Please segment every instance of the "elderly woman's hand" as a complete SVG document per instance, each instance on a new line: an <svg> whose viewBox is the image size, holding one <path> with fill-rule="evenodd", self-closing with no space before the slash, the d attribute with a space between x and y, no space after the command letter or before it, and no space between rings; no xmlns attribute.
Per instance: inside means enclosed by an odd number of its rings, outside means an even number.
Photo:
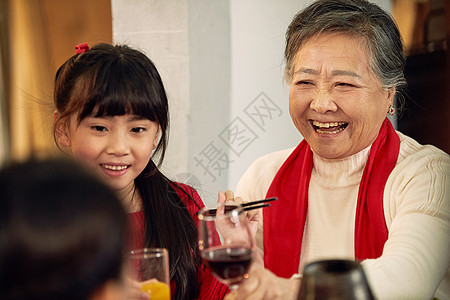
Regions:
<svg viewBox="0 0 450 300"><path fill-rule="evenodd" d="M221 192L219 192L218 203L218 208L219 206L228 205L237 205L243 203L243 199L239 197L234 198L234 194L231 190L227 190L225 193ZM250 230L252 234L253 237L255 238L261 214L261 209L257 209L255 210L251 210L246 212L247 219L249 223Z"/></svg>
<svg viewBox="0 0 450 300"><path fill-rule="evenodd" d="M300 286L300 279L289 279L277 277L274 273L257 265L254 265L249 273L249 277L242 282L237 290L232 292L225 297L225 300L242 300L246 299L257 300L267 299L274 300L280 299L281 300L297 300L298 291Z"/></svg>

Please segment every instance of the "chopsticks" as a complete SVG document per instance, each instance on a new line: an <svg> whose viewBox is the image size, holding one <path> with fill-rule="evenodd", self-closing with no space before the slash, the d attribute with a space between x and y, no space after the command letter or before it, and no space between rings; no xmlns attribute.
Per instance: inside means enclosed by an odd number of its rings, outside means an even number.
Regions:
<svg viewBox="0 0 450 300"><path fill-rule="evenodd" d="M278 199L277 197L270 197L272 198L268 198L251 202L247 202L240 205L243 207L245 207L261 203L264 203L274 201ZM264 205L266 204L262 205L261 205L253 207L250 209L254 209L262 207L270 206L270 204ZM246 210L245 208L244 210Z"/></svg>
<svg viewBox="0 0 450 300"><path fill-rule="evenodd" d="M242 203L241 206L244 207L243 210L246 211L257 209L270 206L270 203L266 203L267 202L269 202L274 201L278 199L277 197L270 197L272 198L268 198L251 202ZM259 204L261 205L256 205L254 204ZM261 203L264 203L264 204L260 204ZM227 206L228 205L224 206L227 207Z"/></svg>
<svg viewBox="0 0 450 300"><path fill-rule="evenodd" d="M270 206L270 203L264 203L274 201L278 199L277 197L272 197L270 198L264 199L251 202L248 202L240 204L243 208L242 210L247 211L261 208ZM239 207L237 206L239 205L225 205L225 213L229 212ZM207 215L211 216L215 216L217 211L217 209L213 208L215 209L209 209L207 213ZM254 205L256 204L261 204L259 205Z"/></svg>
<svg viewBox="0 0 450 300"><path fill-rule="evenodd" d="M246 211L257 209L270 206L270 205L268 202L267 204L257 205L256 206L244 207L243 210Z"/></svg>

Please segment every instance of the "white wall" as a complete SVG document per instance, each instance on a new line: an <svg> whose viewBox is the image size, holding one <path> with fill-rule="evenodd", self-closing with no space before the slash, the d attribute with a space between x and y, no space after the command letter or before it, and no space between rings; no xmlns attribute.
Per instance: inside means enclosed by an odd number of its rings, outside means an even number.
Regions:
<svg viewBox="0 0 450 300"><path fill-rule="evenodd" d="M128 43L142 48L155 63L162 76L168 93L171 116L171 132L168 152L162 170L170 177L190 184L197 188L206 205L213 206L216 201L218 190L234 189L240 177L254 159L264 154L277 150L296 146L302 138L291 122L288 110L288 89L283 80L284 31L295 14L312 0L112 0L114 41ZM390 0L374 1L386 9L390 9Z"/></svg>
<svg viewBox="0 0 450 300"><path fill-rule="evenodd" d="M205 202L212 206L216 202L218 190L224 190L227 185L227 159L229 150L223 147L218 136L228 123L230 119L231 77L231 60L230 45L231 41L230 22L230 7L229 0L188 0L189 29L190 69L190 97L191 107L189 124L188 169L176 174L179 181L186 181L197 189Z"/></svg>

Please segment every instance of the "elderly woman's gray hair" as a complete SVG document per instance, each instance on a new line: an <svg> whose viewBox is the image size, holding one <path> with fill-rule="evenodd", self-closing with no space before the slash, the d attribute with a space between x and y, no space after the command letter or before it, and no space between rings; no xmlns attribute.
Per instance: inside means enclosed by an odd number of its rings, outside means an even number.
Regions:
<svg viewBox="0 0 450 300"><path fill-rule="evenodd" d="M372 69L384 88L396 87L396 92L401 92L406 85L406 81L404 76L405 58L402 40L398 29L392 17L377 5L364 0L318 0L297 14L287 29L285 55L286 64L285 73L285 79L289 84L292 80L295 56L302 44L314 35L326 32L339 32L350 36L361 37L365 39L369 53Z"/></svg>

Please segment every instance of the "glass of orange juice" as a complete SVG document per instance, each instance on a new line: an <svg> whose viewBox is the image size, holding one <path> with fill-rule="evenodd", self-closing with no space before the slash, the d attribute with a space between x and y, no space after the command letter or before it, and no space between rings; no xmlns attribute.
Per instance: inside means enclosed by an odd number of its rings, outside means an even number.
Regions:
<svg viewBox="0 0 450 300"><path fill-rule="evenodd" d="M168 253L166 249L162 248L144 248L142 249L132 250L129 256L129 276L140 283L141 290L149 295L151 300L170 300L169 262Z"/></svg>

